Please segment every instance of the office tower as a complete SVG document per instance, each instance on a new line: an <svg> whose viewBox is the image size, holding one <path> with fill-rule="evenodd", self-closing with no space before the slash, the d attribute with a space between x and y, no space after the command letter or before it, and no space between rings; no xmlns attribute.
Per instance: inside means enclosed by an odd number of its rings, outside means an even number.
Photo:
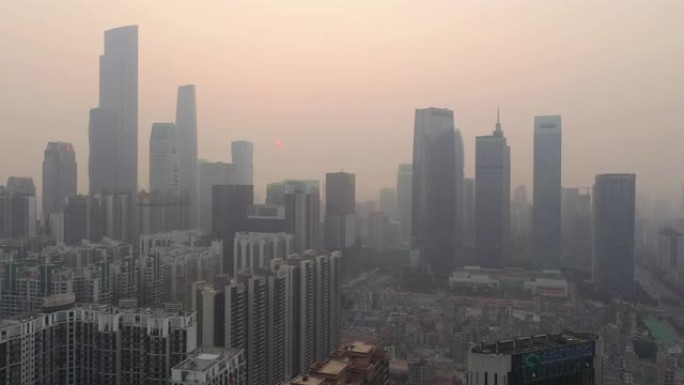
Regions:
<svg viewBox="0 0 684 385"><path fill-rule="evenodd" d="M387 351L377 346L366 344L358 341L346 346L340 347L334 351L326 358L315 363L309 368L309 372L287 381L282 385L308 385L312 384L323 385L348 384L390 385L389 355Z"/></svg>
<svg viewBox="0 0 684 385"><path fill-rule="evenodd" d="M253 203L253 186L249 185L214 185L212 197L212 233L219 237L223 242L223 255L224 253L223 265L224 273L231 274L236 274L233 270L234 264L233 258L235 234L241 231L245 230L247 220L248 210Z"/></svg>
<svg viewBox="0 0 684 385"><path fill-rule="evenodd" d="M212 231L212 222L213 218L212 207L212 193L214 185L225 185L236 184L236 175L235 166L229 163L200 161L199 170L199 190L200 230L208 233Z"/></svg>
<svg viewBox="0 0 684 385"><path fill-rule="evenodd" d="M629 295L633 294L634 286L635 227L635 200L636 174L601 174L596 176L593 192L594 234L593 279L600 289Z"/></svg>
<svg viewBox="0 0 684 385"><path fill-rule="evenodd" d="M36 237L36 208L35 187L31 178L23 177L9 177L7 183L6 187L0 186L0 239L22 239Z"/></svg>
<svg viewBox="0 0 684 385"><path fill-rule="evenodd" d="M354 245L356 238L356 231L355 227L356 223L355 212L356 199L355 190L355 174L342 172L326 173L326 198L325 229L324 233L325 241L325 248L329 250L340 250L345 249Z"/></svg>
<svg viewBox="0 0 684 385"><path fill-rule="evenodd" d="M77 192L77 166L74 149L71 143L59 142L49 142L44 152L43 169L42 201L43 203L42 209L43 217L46 222L50 215L54 213L62 213L67 198L76 196Z"/></svg>
<svg viewBox="0 0 684 385"><path fill-rule="evenodd" d="M534 176L533 199L533 255L535 267L540 270L548 269L559 270L561 257L561 163L562 141L561 116L536 116L534 120Z"/></svg>
<svg viewBox="0 0 684 385"><path fill-rule="evenodd" d="M36 189L32 177L23 177L9 176L6 185L7 191L11 194L26 196L36 196Z"/></svg>
<svg viewBox="0 0 684 385"><path fill-rule="evenodd" d="M320 234L320 195L319 182L314 180L288 180L284 182L285 194L285 213L287 225L287 232L294 235L293 251L297 252L301 252L312 249L315 250L319 248Z"/></svg>
<svg viewBox="0 0 684 385"><path fill-rule="evenodd" d="M173 367L171 371L170 385L247 385L246 374L246 367L244 351L239 349L226 349L202 348L197 350L185 360Z"/></svg>
<svg viewBox="0 0 684 385"><path fill-rule="evenodd" d="M178 164L179 190L186 193L189 199L188 217L189 219L189 227L195 229L199 228L199 192L198 161L197 112L196 111L196 94L194 85L184 85L179 87L178 86L176 112L177 142L178 148Z"/></svg>
<svg viewBox="0 0 684 385"><path fill-rule="evenodd" d="M257 272L270 269L271 261L277 259L286 259L291 253L292 235L284 233L239 232L235 234L234 247L234 265L233 270L236 274L246 270L253 272Z"/></svg>
<svg viewBox="0 0 684 385"><path fill-rule="evenodd" d="M91 110L89 132L90 150L89 173L91 194L102 192L127 192L131 194L137 193L138 158L138 26L127 26L105 31L104 54L100 56L100 72L99 107Z"/></svg>
<svg viewBox="0 0 684 385"><path fill-rule="evenodd" d="M141 234L152 234L168 232L176 230L184 230L189 228L189 218L188 218L190 202L186 192L174 191L168 191L164 192L158 189L150 193L142 191L138 194L137 205L138 232Z"/></svg>
<svg viewBox="0 0 684 385"><path fill-rule="evenodd" d="M88 234L91 242L100 243L104 237L114 240L125 242L136 242L133 225L132 227L136 207L132 201L132 195L125 193L107 193L90 195L89 216L88 224L89 228Z"/></svg>
<svg viewBox="0 0 684 385"><path fill-rule="evenodd" d="M29 318L9 321L0 326L0 350L5 352L7 359L0 362L0 373L4 374L1 378L11 384L71 384L78 385L101 384L125 384L134 385L167 384L172 371L172 367L186 359L196 347L195 332L196 322L193 314L144 309L122 309L92 306L58 311Z"/></svg>
<svg viewBox="0 0 684 385"><path fill-rule="evenodd" d="M64 210L64 243L71 246L80 244L84 240L89 240L88 230L89 232L89 196L78 195L67 198Z"/></svg>
<svg viewBox="0 0 684 385"><path fill-rule="evenodd" d="M285 182L274 182L276 183L271 183L267 185L267 191L266 196L265 203L269 205L280 205L285 206Z"/></svg>
<svg viewBox="0 0 684 385"><path fill-rule="evenodd" d="M684 244L682 239L683 233L671 227L664 227L659 230L660 239L659 244L659 259L658 264L661 269L666 270L679 268L684 261Z"/></svg>
<svg viewBox="0 0 684 385"><path fill-rule="evenodd" d="M472 385L501 384L522 384L526 383L545 384L567 384L586 385L603 384L603 342L600 335L567 331L559 334L547 334L503 340L490 343L480 343L473 346L468 353L467 383Z"/></svg>
<svg viewBox="0 0 684 385"><path fill-rule="evenodd" d="M247 218L247 223L245 229L247 231L259 233L279 233L286 232L288 229L286 220L285 205L256 204L249 207Z"/></svg>
<svg viewBox="0 0 684 385"><path fill-rule="evenodd" d="M561 242L563 258L562 262L562 266L591 273L592 233L592 220L591 197L589 188L563 188L561 199Z"/></svg>
<svg viewBox="0 0 684 385"><path fill-rule="evenodd" d="M235 166L237 175L235 183L239 185L253 185L253 143L248 141L233 141L231 145L232 162Z"/></svg>
<svg viewBox="0 0 684 385"><path fill-rule="evenodd" d="M412 247L421 251L421 258L441 275L448 275L455 265L455 242L454 237L456 233L455 212L455 174L455 144L453 111L446 109L429 108L425 109L417 109L415 113L415 122L413 156L412 211Z"/></svg>
<svg viewBox="0 0 684 385"><path fill-rule="evenodd" d="M531 229L531 208L527 193L527 189L525 185L521 185L514 188L511 210L511 227L510 231L512 240L523 243L529 242L528 241Z"/></svg>
<svg viewBox="0 0 684 385"><path fill-rule="evenodd" d="M492 135L476 137L475 211L475 255L477 264L487 267L500 267L504 264L509 241L510 213L510 150L500 124L499 117L497 111L497 121L495 130Z"/></svg>
<svg viewBox="0 0 684 385"><path fill-rule="evenodd" d="M376 212L378 211L369 213L367 218L368 226L368 246L377 250L387 250L390 245L390 224L388 216L383 212Z"/></svg>
<svg viewBox="0 0 684 385"><path fill-rule="evenodd" d="M397 216L397 192L396 188L384 188L380 190L379 197L379 205L380 211L384 212L390 219L396 220Z"/></svg>
<svg viewBox="0 0 684 385"><path fill-rule="evenodd" d="M117 114L113 111L107 110L103 108L95 108L90 110L89 125L89 190L90 194L95 194L101 192L113 192L119 190L118 179L118 147L112 144L117 143L118 137L117 133L119 127Z"/></svg>
<svg viewBox="0 0 684 385"><path fill-rule="evenodd" d="M171 123L153 123L151 131L149 161L150 173L149 178L150 192L169 193L177 193L180 191L179 186L179 157L177 139L177 128L175 124Z"/></svg>
<svg viewBox="0 0 684 385"><path fill-rule="evenodd" d="M464 241L464 245L471 249L474 245L475 235L475 182L474 178L464 178L464 232L463 237Z"/></svg>
<svg viewBox="0 0 684 385"><path fill-rule="evenodd" d="M457 256L456 261L457 265L463 265L465 261L462 255L463 253L463 239L465 215L464 208L465 203L464 188L464 148L462 136L460 130L456 129L454 133L455 175L455 232L454 237Z"/></svg>

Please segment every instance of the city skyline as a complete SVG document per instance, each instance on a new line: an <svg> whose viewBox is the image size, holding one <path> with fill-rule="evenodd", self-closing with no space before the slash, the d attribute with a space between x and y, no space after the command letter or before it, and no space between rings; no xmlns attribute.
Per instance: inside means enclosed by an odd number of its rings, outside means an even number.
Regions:
<svg viewBox="0 0 684 385"><path fill-rule="evenodd" d="M0 68L7 73L6 83L14 98L51 116L48 132L44 114L33 116L24 106L0 107L0 115L15 132L19 153L14 150L3 153L0 164L20 163L16 169L0 168L0 180L10 175L32 175L39 183L40 151L48 141L69 141L78 149L87 149L87 109L97 104L97 55L102 52L101 31L133 23L140 25L140 95L139 143L144 144L153 121L171 120L178 84L197 84L199 156L214 161L228 161L230 141L243 139L255 142L255 166L274 164L255 176L256 191L263 197L262 185L285 178L323 178L326 171L342 169L357 172L360 198L376 197L378 189L394 185L395 165L410 161L412 109L434 105L453 109L464 140L466 177L473 177L474 136L483 134L496 103L501 103L513 154L512 185L532 185L532 133L528 131L533 116L551 112L562 114L566 122L563 186L590 186L595 173L633 171L643 176L640 189L649 189L654 197L678 195L678 184L662 178L663 173L675 170L669 159L679 156L676 144L681 134L672 129L681 82L670 70L683 60L677 49L665 49L676 42L670 29L671 7L643 12L633 3L617 11L606 5L573 4L569 15L552 12L543 19L530 9L506 9L487 14L490 5L468 7L438 3L433 11L406 4L383 26L390 28L435 16L437 11L446 14L419 36L401 36L387 48L389 57L406 56L407 64L394 71L379 74L374 65L357 76L347 70L338 75L350 85L333 80L338 66L325 57L330 48L321 47L317 38L297 33L272 11L255 25L276 21L283 36L257 34L253 53L219 21L221 10L233 10L247 21L234 25L235 31L256 32L247 24L261 8L257 5L224 5L208 19L205 29L191 30L192 23L183 20L173 29L146 5L125 4L110 15L89 18L77 29L35 29L44 16L21 5L8 9L4 25L15 53L29 62L4 61ZM368 11L367 18L379 15L380 7L348 1L337 18L328 6L299 4L283 11L286 16L310 15L304 26L331 39L330 47L344 49L351 59L373 52L368 48L388 41L388 35L370 35L367 46L347 47L345 34L354 32L353 23L343 18L359 10ZM459 35L474 28L472 22L455 26L461 17L499 18L506 10L514 15L481 34L501 38L502 42L487 41L481 54L459 38L453 43L462 48L457 62L452 52L426 45L422 57L409 52L445 32ZM606 28L593 43L582 39L572 44L561 37L581 20L585 25ZM369 86L369 96L380 101L373 109L350 98L351 88L372 74L376 76ZM617 131L629 131L622 144L625 150L609 158L600 151L585 151L584 143L591 141L597 148L610 146ZM646 23L642 12L663 26L638 32L605 23L618 18ZM268 54L281 58L306 56L315 59L307 68L296 69L291 58L279 66L255 65ZM637 162L626 154L637 151L647 139L661 150L646 161ZM79 192L87 193L87 151L78 151ZM51 70L30 62L37 55L42 57L54 47L62 50ZM147 188L147 146L140 145L139 187ZM374 157L368 168L341 145L331 148L328 143L344 143ZM609 49L616 54L590 66L576 57ZM188 12L188 17L213 14L207 7L192 9L170 4L170 13ZM490 52L498 52L509 60L478 69ZM522 68L530 53L545 52L541 62ZM79 74L79 87L65 87L64 82L75 69ZM43 79L40 90L32 83L16 89L17 79ZM528 37L534 38L516 52L504 45ZM237 55L208 50L207 46L225 46ZM75 14L90 15L88 7L75 5ZM539 32L553 25L548 38L539 37ZM542 21L524 31L523 21ZM558 5L545 5L541 11L558 11ZM305 159L319 156L327 161L312 163ZM567 65L546 66L563 58ZM271 110L268 117L258 115L265 107ZM327 26L315 18L333 18ZM314 113L305 120L300 117L305 110ZM662 46L652 47L646 42L657 40ZM292 85L307 80L300 91ZM308 79L303 69L316 70ZM515 26L510 38L501 35ZM366 18L362 20L362 30L369 28ZM21 45L24 35L32 44ZM263 82L271 82L267 93ZM163 41L175 41L173 48ZM600 112L593 107L600 101ZM278 149L273 141L282 140ZM576 31L581 37L587 30ZM419 74L426 70L435 75Z"/></svg>

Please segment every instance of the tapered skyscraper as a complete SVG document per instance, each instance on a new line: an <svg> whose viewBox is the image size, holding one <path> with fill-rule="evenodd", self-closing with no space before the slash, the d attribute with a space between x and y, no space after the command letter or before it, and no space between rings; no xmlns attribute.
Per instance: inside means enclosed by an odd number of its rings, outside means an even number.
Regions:
<svg viewBox="0 0 684 385"><path fill-rule="evenodd" d="M42 208L43 214L43 218L47 220L52 213L62 213L66 202L67 198L76 196L77 190L77 166L74 149L71 143L59 142L49 142L44 152L42 193L43 204Z"/></svg>
<svg viewBox="0 0 684 385"><path fill-rule="evenodd" d="M488 267L501 267L505 262L505 257L509 242L510 214L510 149L501 127L497 111L497 121L495 130L492 135L476 137L476 165L475 188L475 256L478 264Z"/></svg>
<svg viewBox="0 0 684 385"><path fill-rule="evenodd" d="M177 141L178 142L179 190L184 193L189 197L189 208L188 216L191 228L199 228L199 177L197 133L196 98L195 85L183 85L178 88L176 115Z"/></svg>
<svg viewBox="0 0 684 385"><path fill-rule="evenodd" d="M125 191L135 195L137 191L138 165L138 26L127 26L106 31L104 54L100 56L100 73L99 108L91 110L89 133L91 155L89 169L91 194L103 191Z"/></svg>
<svg viewBox="0 0 684 385"><path fill-rule="evenodd" d="M431 265L436 272L447 275L454 266L456 225L455 204L456 173L455 168L455 143L453 111L446 109L429 108L416 110L415 119L413 159L413 206L412 247L420 250L423 261Z"/></svg>
<svg viewBox="0 0 684 385"><path fill-rule="evenodd" d="M533 252L535 268L560 270L561 244L561 155L562 145L561 116L555 116L536 116L534 120L534 178L533 201Z"/></svg>

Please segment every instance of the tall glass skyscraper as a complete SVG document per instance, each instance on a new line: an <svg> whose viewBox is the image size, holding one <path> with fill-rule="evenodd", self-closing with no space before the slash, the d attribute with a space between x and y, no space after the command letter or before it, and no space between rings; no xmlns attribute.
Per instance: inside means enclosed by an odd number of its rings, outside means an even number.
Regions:
<svg viewBox="0 0 684 385"><path fill-rule="evenodd" d="M420 250L423 261L431 265L435 271L447 276L454 267L455 249L456 219L455 205L456 201L455 139L453 111L446 109L434 108L416 109L415 118L413 160L413 192L412 197L413 205L412 248Z"/></svg>
<svg viewBox="0 0 684 385"><path fill-rule="evenodd" d="M177 141L178 143L179 189L182 193L186 193L189 198L189 204L188 217L191 228L199 228L199 175L197 133L196 98L195 85L183 85L178 88L176 112Z"/></svg>
<svg viewBox="0 0 684 385"><path fill-rule="evenodd" d="M596 177L593 189L594 235L593 279L599 288L611 292L619 292L632 295L634 288L635 227L635 206L636 174L603 174Z"/></svg>
<svg viewBox="0 0 684 385"><path fill-rule="evenodd" d="M495 130L492 135L476 137L475 206L475 256L478 264L487 267L500 267L504 264L509 242L510 214L510 148L504 135L497 112L497 121Z"/></svg>
<svg viewBox="0 0 684 385"><path fill-rule="evenodd" d="M104 54L100 56L100 75L99 108L91 110L89 133L91 155L89 169L91 194L104 191L119 191L133 194L137 193L138 163L138 26L126 26L106 31Z"/></svg>
<svg viewBox="0 0 684 385"><path fill-rule="evenodd" d="M536 116L534 120L534 155L533 220L533 252L535 267L540 270L547 269L559 270L561 266L561 177L562 171L561 167L562 143L561 116L556 115L552 116Z"/></svg>

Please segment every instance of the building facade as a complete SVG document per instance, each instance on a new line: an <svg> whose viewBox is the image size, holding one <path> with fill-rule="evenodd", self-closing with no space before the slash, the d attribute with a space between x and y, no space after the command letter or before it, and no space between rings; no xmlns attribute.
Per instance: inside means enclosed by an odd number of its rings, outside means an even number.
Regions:
<svg viewBox="0 0 684 385"><path fill-rule="evenodd" d="M49 142L44 152L43 168L42 201L42 210L44 222L47 224L50 214L58 214L62 213L67 199L77 195L77 166L74 148L71 143L61 142Z"/></svg>
<svg viewBox="0 0 684 385"><path fill-rule="evenodd" d="M171 314L161 311L130 309L125 310L108 307L83 307L58 311L33 317L25 320L4 320L0 326L0 351L4 352L7 359L0 362L0 384L69 384L80 385L97 384L168 385L172 367L186 359L191 352L196 349L196 322L192 313Z"/></svg>
<svg viewBox="0 0 684 385"><path fill-rule="evenodd" d="M355 213L356 203L355 174L340 172L326 174L326 198L325 229L324 233L325 241L325 248L329 250L340 250L345 249L354 245L356 240L356 233L355 228L356 222Z"/></svg>
<svg viewBox="0 0 684 385"><path fill-rule="evenodd" d="M199 168L199 229L208 233L212 231L212 222L213 218L212 205L212 193L214 185L228 185L236 183L236 175L235 166L229 163L200 161Z"/></svg>
<svg viewBox="0 0 684 385"><path fill-rule="evenodd" d="M193 84L179 86L177 93L176 118L175 122L177 130L178 160L178 180L179 190L183 193L187 194L189 202L188 211L188 222L189 228L195 229L199 229L199 181L198 166L197 124L196 103L196 92Z"/></svg>
<svg viewBox="0 0 684 385"><path fill-rule="evenodd" d="M429 108L415 110L412 186L412 247L421 251L421 257L440 274L448 274L455 264L455 249L456 219L455 205L456 201L455 139L453 111L446 109Z"/></svg>
<svg viewBox="0 0 684 385"><path fill-rule="evenodd" d="M593 278L598 287L609 292L631 295L634 290L635 225L636 174L602 174L596 176L593 192L594 232Z"/></svg>
<svg viewBox="0 0 684 385"><path fill-rule="evenodd" d="M475 194L475 257L478 264L488 267L496 267L504 264L509 244L510 212L510 148L505 137L497 113L497 120L496 127L492 135L476 137Z"/></svg>
<svg viewBox="0 0 684 385"><path fill-rule="evenodd" d="M548 334L477 344L468 351L467 384L472 385L503 384L514 385L527 384L550 385L591 385L603 383L603 343L599 335L583 333L566 332L558 334Z"/></svg>
<svg viewBox="0 0 684 385"><path fill-rule="evenodd" d="M553 116L536 116L534 120L534 161L533 214L533 255L535 266L539 270L548 269L559 270L561 266L561 208L562 140L561 117L556 115Z"/></svg>
<svg viewBox="0 0 684 385"><path fill-rule="evenodd" d="M170 385L246 385L246 366L245 362L244 351L237 349L219 349L206 348L195 351L190 357L173 367L171 372Z"/></svg>
<svg viewBox="0 0 684 385"><path fill-rule="evenodd" d="M127 192L131 194L137 193L138 165L138 26L126 26L105 31L104 54L100 56L100 69L99 108L91 110L89 132L90 150L89 173L91 194L102 192Z"/></svg>
<svg viewBox="0 0 684 385"><path fill-rule="evenodd" d="M254 146L252 142L246 141L233 141L231 145L232 164L235 164L236 174L237 174L235 183L241 185L253 185L253 160Z"/></svg>
<svg viewBox="0 0 684 385"><path fill-rule="evenodd" d="M179 165L179 153L177 137L177 126L173 123L153 123L151 131L149 146L149 163L150 171L149 180L150 192L169 193L178 193L180 190Z"/></svg>

